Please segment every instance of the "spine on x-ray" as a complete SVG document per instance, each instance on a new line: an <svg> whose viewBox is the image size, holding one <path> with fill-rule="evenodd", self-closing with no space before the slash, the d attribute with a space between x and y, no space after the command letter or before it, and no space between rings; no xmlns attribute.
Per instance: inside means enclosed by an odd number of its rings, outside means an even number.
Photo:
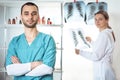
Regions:
<svg viewBox="0 0 120 80"><path fill-rule="evenodd" d="M73 41L74 39L75 48L78 44L78 42L75 31L72 31Z"/></svg>
<svg viewBox="0 0 120 80"><path fill-rule="evenodd" d="M90 46L86 41L84 38L84 37L81 31L79 29L78 33L80 37L84 43L85 44L90 48Z"/></svg>

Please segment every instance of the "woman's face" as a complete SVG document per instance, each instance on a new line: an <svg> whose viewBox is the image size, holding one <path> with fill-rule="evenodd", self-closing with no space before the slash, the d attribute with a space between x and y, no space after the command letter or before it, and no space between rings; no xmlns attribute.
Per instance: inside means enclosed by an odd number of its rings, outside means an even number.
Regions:
<svg viewBox="0 0 120 80"><path fill-rule="evenodd" d="M104 16L101 14L96 14L95 17L95 24L99 29L103 29L107 28L108 24L108 20L106 20Z"/></svg>

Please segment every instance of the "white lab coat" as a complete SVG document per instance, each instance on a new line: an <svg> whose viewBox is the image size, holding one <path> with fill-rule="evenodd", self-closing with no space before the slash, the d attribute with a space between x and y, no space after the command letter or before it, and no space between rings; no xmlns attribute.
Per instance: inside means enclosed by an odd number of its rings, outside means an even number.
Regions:
<svg viewBox="0 0 120 80"><path fill-rule="evenodd" d="M80 55L82 55L82 56L87 58L88 59L92 60L94 63L94 80L116 80L115 77L115 75L112 68L111 63L112 63L111 59L114 47L114 41L112 33L112 30L110 29L106 29L102 31L101 31L98 36L98 37L94 43L92 43L92 50L90 51L88 51L84 49L80 49Z"/></svg>

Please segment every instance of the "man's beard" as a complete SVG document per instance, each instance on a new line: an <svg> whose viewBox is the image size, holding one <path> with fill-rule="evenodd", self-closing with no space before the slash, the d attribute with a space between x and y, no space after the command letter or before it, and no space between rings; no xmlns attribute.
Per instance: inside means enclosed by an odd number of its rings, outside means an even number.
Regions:
<svg viewBox="0 0 120 80"><path fill-rule="evenodd" d="M38 22L33 23L35 24L29 25L23 22L23 25L24 23L25 27L30 28L35 28L37 23Z"/></svg>

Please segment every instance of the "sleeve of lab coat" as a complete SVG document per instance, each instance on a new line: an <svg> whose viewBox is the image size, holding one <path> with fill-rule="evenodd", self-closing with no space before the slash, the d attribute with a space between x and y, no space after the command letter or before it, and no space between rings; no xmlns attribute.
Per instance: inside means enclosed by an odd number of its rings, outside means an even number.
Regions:
<svg viewBox="0 0 120 80"><path fill-rule="evenodd" d="M105 33L101 33L98 37L98 38L94 44L92 48L92 49L91 53L90 51L82 50L80 50L80 55L87 58L88 59L95 61L99 61L100 60L104 57L106 53L105 52L108 45L108 37Z"/></svg>

